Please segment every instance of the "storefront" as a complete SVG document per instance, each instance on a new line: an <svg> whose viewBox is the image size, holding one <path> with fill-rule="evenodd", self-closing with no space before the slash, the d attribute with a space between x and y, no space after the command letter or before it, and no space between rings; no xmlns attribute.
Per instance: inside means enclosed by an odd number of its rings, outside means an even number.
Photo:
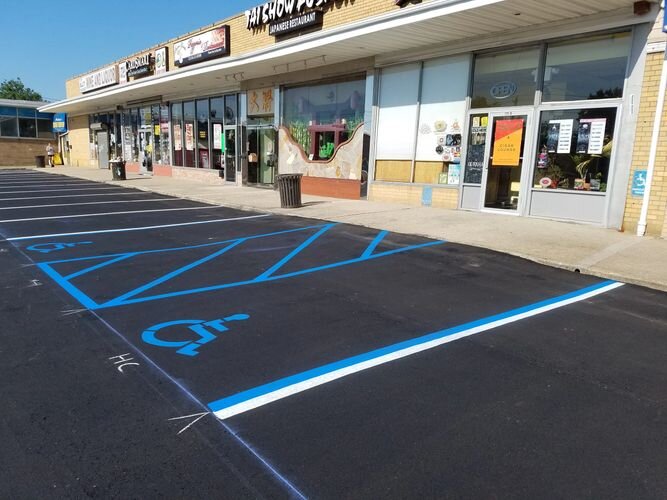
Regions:
<svg viewBox="0 0 667 500"><path fill-rule="evenodd" d="M547 12L538 0L425 1L420 2L316 0L293 1L271 0L216 25L138 53L67 82L68 100L44 107L45 111L69 112L74 164L106 166L106 158L123 155L130 171L184 177L220 184L272 186L278 173L303 173L303 193L404 203L573 221L622 228L637 127L647 44L659 11L655 4L625 0L591 0L583 11L578 1L566 0ZM80 151L80 126L86 126L87 151Z"/></svg>

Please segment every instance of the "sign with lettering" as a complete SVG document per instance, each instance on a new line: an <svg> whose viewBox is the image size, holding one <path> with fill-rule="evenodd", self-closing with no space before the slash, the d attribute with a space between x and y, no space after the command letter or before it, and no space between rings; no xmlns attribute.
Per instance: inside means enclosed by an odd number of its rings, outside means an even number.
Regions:
<svg viewBox="0 0 667 500"><path fill-rule="evenodd" d="M224 56L229 55L229 26L225 25L178 42L174 44L174 53L175 63L178 67L200 62L211 59Z"/></svg>
<svg viewBox="0 0 667 500"><path fill-rule="evenodd" d="M516 119L498 119L495 123L495 130L493 148L493 166L498 167L502 166L507 167L515 167L520 165L521 148L524 126L524 119L520 118Z"/></svg>
<svg viewBox="0 0 667 500"><path fill-rule="evenodd" d="M161 48L155 51L155 74L158 75L163 74L167 72L168 56L168 52L166 47Z"/></svg>
<svg viewBox="0 0 667 500"><path fill-rule="evenodd" d="M247 29L254 29L293 16L302 14L306 11L314 8L318 8L331 2L331 0L273 0L245 11Z"/></svg>
<svg viewBox="0 0 667 500"><path fill-rule="evenodd" d="M67 132L67 113L57 113L53 115L53 120L52 124L53 132L61 133Z"/></svg>
<svg viewBox="0 0 667 500"><path fill-rule="evenodd" d="M288 19L275 22L269 25L269 35L274 36L278 36L299 30L315 26L321 26L323 22L323 11L311 11Z"/></svg>
<svg viewBox="0 0 667 500"><path fill-rule="evenodd" d="M248 116L265 116L274 114L274 105L273 88L267 86L267 88L247 90L247 110Z"/></svg>
<svg viewBox="0 0 667 500"><path fill-rule="evenodd" d="M152 73L154 69L153 66L153 59L151 53L147 53L123 62L124 66L125 64L127 77L132 77L143 76Z"/></svg>
<svg viewBox="0 0 667 500"><path fill-rule="evenodd" d="M118 83L118 74L116 65L111 65L84 76L79 79L79 84L80 92L84 93L88 92L109 86L114 85Z"/></svg>

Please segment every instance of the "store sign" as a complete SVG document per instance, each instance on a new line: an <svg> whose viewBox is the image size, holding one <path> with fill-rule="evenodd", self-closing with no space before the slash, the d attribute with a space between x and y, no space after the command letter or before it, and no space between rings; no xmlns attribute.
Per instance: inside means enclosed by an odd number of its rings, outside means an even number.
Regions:
<svg viewBox="0 0 667 500"><path fill-rule="evenodd" d="M508 119L504 120L497 120L495 123L495 129L493 149L493 167L516 167L520 165L521 147L524 125L524 119Z"/></svg>
<svg viewBox="0 0 667 500"><path fill-rule="evenodd" d="M52 128L53 126L53 132L60 133L67 132L67 113L56 113L53 117Z"/></svg>
<svg viewBox="0 0 667 500"><path fill-rule="evenodd" d="M274 105L273 88L269 87L267 88L248 90L247 93L247 110L248 116L259 116L274 115Z"/></svg>
<svg viewBox="0 0 667 500"><path fill-rule="evenodd" d="M84 93L88 92L109 86L114 85L118 83L118 74L116 65L112 65L99 70L84 76L79 79L79 84L80 92Z"/></svg>
<svg viewBox="0 0 667 500"><path fill-rule="evenodd" d="M331 0L273 0L245 11L247 29L252 29L276 22L292 16L303 14L306 10L320 7L331 2Z"/></svg>
<svg viewBox="0 0 667 500"><path fill-rule="evenodd" d="M155 74L158 75L167 73L168 56L168 52L166 47L164 47L155 51Z"/></svg>
<svg viewBox="0 0 667 500"><path fill-rule="evenodd" d="M134 77L143 76L154 72L152 53L147 53L126 61L122 63L125 67L127 77Z"/></svg>
<svg viewBox="0 0 667 500"><path fill-rule="evenodd" d="M178 67L200 62L211 59L229 55L229 26L226 25L221 27L205 32L174 44L174 53L175 63Z"/></svg>
<svg viewBox="0 0 667 500"><path fill-rule="evenodd" d="M506 99L516 94L517 90L517 86L514 82L507 81L497 83L491 87L490 92L491 96L495 99L500 100Z"/></svg>
<svg viewBox="0 0 667 500"><path fill-rule="evenodd" d="M274 36L278 36L299 30L315 26L321 26L323 22L323 11L312 11L304 14L284 20L269 24L269 35Z"/></svg>

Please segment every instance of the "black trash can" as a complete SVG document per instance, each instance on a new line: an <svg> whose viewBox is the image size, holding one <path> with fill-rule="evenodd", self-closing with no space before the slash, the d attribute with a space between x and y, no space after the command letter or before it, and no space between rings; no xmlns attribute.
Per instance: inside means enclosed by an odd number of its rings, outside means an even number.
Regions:
<svg viewBox="0 0 667 500"><path fill-rule="evenodd" d="M39 156L35 156L35 163L37 168L45 168L45 164L46 157L43 155L37 155Z"/></svg>
<svg viewBox="0 0 667 500"><path fill-rule="evenodd" d="M109 162L113 180L126 180L126 165L125 161L119 160L112 160Z"/></svg>
<svg viewBox="0 0 667 500"><path fill-rule="evenodd" d="M301 178L303 174L282 174L275 176L280 194L281 208L296 208L301 207Z"/></svg>

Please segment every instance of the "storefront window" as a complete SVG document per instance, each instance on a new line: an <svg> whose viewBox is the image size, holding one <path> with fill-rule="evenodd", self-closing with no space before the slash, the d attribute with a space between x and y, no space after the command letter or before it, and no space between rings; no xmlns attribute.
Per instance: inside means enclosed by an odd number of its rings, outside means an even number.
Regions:
<svg viewBox="0 0 667 500"><path fill-rule="evenodd" d="M473 82L472 107L477 108L526 105L534 105L540 51L539 47L520 50L478 55L475 59Z"/></svg>
<svg viewBox="0 0 667 500"><path fill-rule="evenodd" d="M198 166L201 168L210 168L209 150L209 125L208 121L209 111L209 103L208 98L196 101L197 125L196 135Z"/></svg>
<svg viewBox="0 0 667 500"><path fill-rule="evenodd" d="M159 144L160 156L160 164L170 164L170 138L169 115L169 109L168 105L159 105L159 120L160 140Z"/></svg>
<svg viewBox="0 0 667 500"><path fill-rule="evenodd" d="M616 107L603 108L543 111L540 118L540 130L536 164L534 174L534 187L545 189L561 189L598 192L605 192L607 188L610 160L613 149L615 123L617 111Z"/></svg>
<svg viewBox="0 0 667 500"><path fill-rule="evenodd" d="M0 107L0 136L9 137L18 137L18 127L16 107L4 107Z"/></svg>
<svg viewBox="0 0 667 500"><path fill-rule="evenodd" d="M629 33L620 33L569 42L548 45L544 78L543 101L563 101L614 98L622 97L628 57L630 51L631 37Z"/></svg>
<svg viewBox="0 0 667 500"><path fill-rule="evenodd" d="M470 116L468 132L468 137L465 164L464 183L469 184L481 184L484 165L484 158L486 147L487 128L489 119L487 114L474 114Z"/></svg>
<svg viewBox="0 0 667 500"><path fill-rule="evenodd" d="M222 141L223 127L225 119L225 105L223 97L219 97L210 99L210 132L212 139L212 166L216 169L222 169L223 165Z"/></svg>
<svg viewBox="0 0 667 500"><path fill-rule="evenodd" d="M183 116L182 103L173 103L171 107L172 137L173 135L173 164L176 166L183 166L184 162L183 145L183 125L182 120Z"/></svg>
<svg viewBox="0 0 667 500"><path fill-rule="evenodd" d="M184 151L185 155L184 162L184 166L189 167L195 167L195 143L194 145L196 115L195 108L195 102L193 101L183 102L184 143Z"/></svg>
<svg viewBox="0 0 667 500"><path fill-rule="evenodd" d="M36 138L37 136L35 117L35 110L33 109L18 108L19 124L19 133L20 137L29 138Z"/></svg>
<svg viewBox="0 0 667 500"><path fill-rule="evenodd" d="M365 79L352 80L352 81L288 88L283 92L283 123L288 129L293 139L299 143L305 153L310 159L317 160L332 158L335 148L348 139L350 135L364 120L365 90Z"/></svg>
<svg viewBox="0 0 667 500"><path fill-rule="evenodd" d="M225 125L236 125L237 121L237 95L229 95L225 97Z"/></svg>

